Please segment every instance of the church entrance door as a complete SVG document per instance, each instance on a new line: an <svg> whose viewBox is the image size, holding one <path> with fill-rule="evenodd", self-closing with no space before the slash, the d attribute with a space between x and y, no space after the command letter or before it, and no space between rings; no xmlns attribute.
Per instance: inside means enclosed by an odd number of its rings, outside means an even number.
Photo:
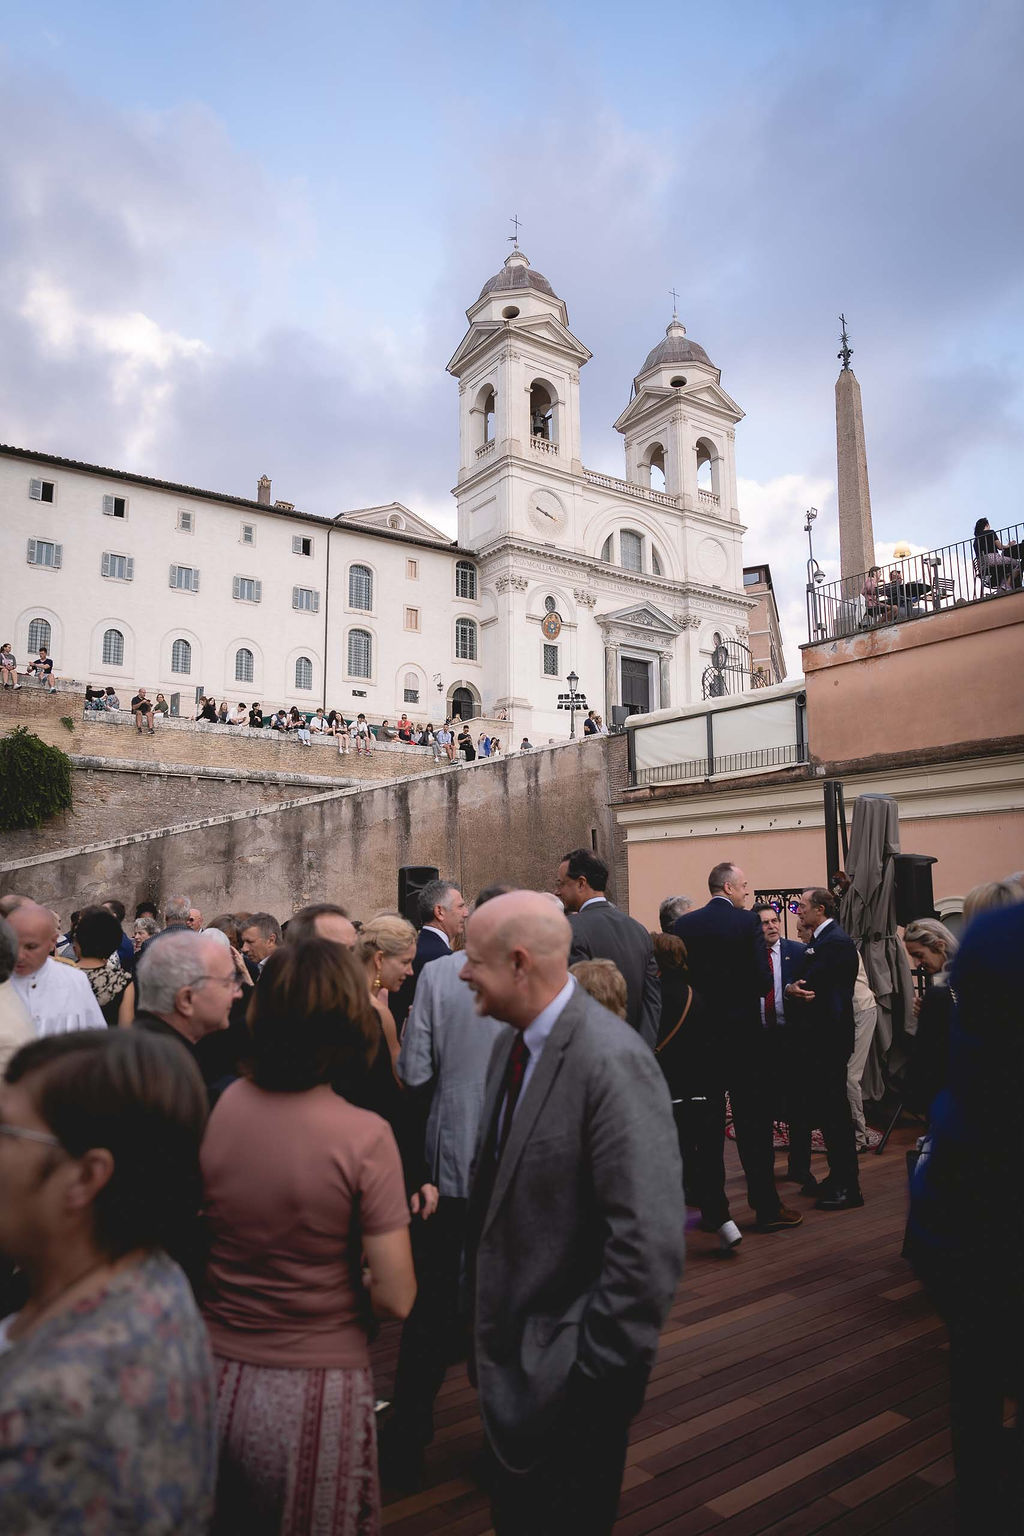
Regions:
<svg viewBox="0 0 1024 1536"><path fill-rule="evenodd" d="M634 657L622 656L621 661L621 701L630 714L645 713L651 709L651 663Z"/></svg>

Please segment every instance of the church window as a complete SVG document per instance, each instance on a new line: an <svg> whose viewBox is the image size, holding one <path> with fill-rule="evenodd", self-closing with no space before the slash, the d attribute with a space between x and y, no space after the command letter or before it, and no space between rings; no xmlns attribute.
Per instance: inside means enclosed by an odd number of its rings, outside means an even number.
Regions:
<svg viewBox="0 0 1024 1536"><path fill-rule="evenodd" d="M366 630L352 629L348 636L348 672L350 676L369 679L372 675L372 636Z"/></svg>
<svg viewBox="0 0 1024 1536"><path fill-rule="evenodd" d="M51 644L51 625L45 618L34 618L29 625L27 645L30 652L35 652L44 647L49 651Z"/></svg>
<svg viewBox="0 0 1024 1536"><path fill-rule="evenodd" d="M367 566L356 564L349 568L349 607L369 611L373 608L373 575Z"/></svg>
<svg viewBox="0 0 1024 1536"><path fill-rule="evenodd" d="M530 390L530 431L532 437L554 442L555 436L554 401L548 388L539 381L533 381Z"/></svg>
<svg viewBox="0 0 1024 1536"><path fill-rule="evenodd" d="M102 665L121 667L124 661L124 637L122 632L115 628L105 630L102 646Z"/></svg>
<svg viewBox="0 0 1024 1536"><path fill-rule="evenodd" d="M254 679L254 656L252 650L243 646L235 652L235 682L252 683Z"/></svg>
<svg viewBox="0 0 1024 1536"><path fill-rule="evenodd" d="M651 552L651 566L652 574L656 576L660 576L664 575L661 559L652 545Z"/></svg>
<svg viewBox="0 0 1024 1536"><path fill-rule="evenodd" d="M186 675L191 673L191 645L187 640L180 638L173 641L171 656L171 672Z"/></svg>
<svg viewBox="0 0 1024 1536"><path fill-rule="evenodd" d="M461 560L456 563L455 571L456 579L456 596L461 599L476 600L477 596L477 571L475 566L467 561Z"/></svg>
<svg viewBox="0 0 1024 1536"><path fill-rule="evenodd" d="M482 387L476 397L476 402L470 417L476 422L472 429L474 445L479 453L494 441L495 433L496 394L492 385L488 384Z"/></svg>
<svg viewBox="0 0 1024 1536"><path fill-rule="evenodd" d="M419 678L415 672L407 672L404 677L403 700L404 704L418 704L420 700Z"/></svg>
<svg viewBox="0 0 1024 1536"><path fill-rule="evenodd" d="M665 460L664 448L659 442L650 446L647 456L647 482L651 489L664 493L666 489Z"/></svg>
<svg viewBox="0 0 1024 1536"><path fill-rule="evenodd" d="M600 557L602 561L611 563L613 556L613 535L609 535L603 544Z"/></svg>
<svg viewBox="0 0 1024 1536"><path fill-rule="evenodd" d="M622 530L619 535L620 545L620 564L623 569L638 572L643 571L643 539L641 535L631 530Z"/></svg>
<svg viewBox="0 0 1024 1536"><path fill-rule="evenodd" d="M698 491L720 496L720 459L712 443L705 439L699 439L695 446Z"/></svg>
<svg viewBox="0 0 1024 1536"><path fill-rule="evenodd" d="M544 604L545 611L549 613L557 611L557 602L554 596L550 595L545 598Z"/></svg>
<svg viewBox="0 0 1024 1536"><path fill-rule="evenodd" d="M477 625L473 620L466 618L461 618L456 621L455 630L455 654L457 659L474 661L478 660L478 642Z"/></svg>
<svg viewBox="0 0 1024 1536"><path fill-rule="evenodd" d="M313 686L313 667L311 659L305 656L301 656L296 659L295 666L295 690L300 691L311 691Z"/></svg>
<svg viewBox="0 0 1024 1536"><path fill-rule="evenodd" d="M545 676L556 677L560 676L559 667L559 649L557 645L545 643L543 647L543 672Z"/></svg>

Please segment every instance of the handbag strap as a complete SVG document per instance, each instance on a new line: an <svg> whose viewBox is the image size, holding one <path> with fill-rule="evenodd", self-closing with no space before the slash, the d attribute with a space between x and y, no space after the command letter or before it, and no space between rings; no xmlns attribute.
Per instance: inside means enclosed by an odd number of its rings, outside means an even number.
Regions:
<svg viewBox="0 0 1024 1536"><path fill-rule="evenodd" d="M655 1047L655 1054L660 1054L680 1030L685 1021L691 1006L693 997L693 990L691 986L688 993L688 997L680 1018L666 1038Z"/></svg>

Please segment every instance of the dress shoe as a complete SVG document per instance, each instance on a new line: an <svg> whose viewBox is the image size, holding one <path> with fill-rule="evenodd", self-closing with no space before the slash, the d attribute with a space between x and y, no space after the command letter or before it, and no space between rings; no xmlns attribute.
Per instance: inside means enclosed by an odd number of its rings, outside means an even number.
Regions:
<svg viewBox="0 0 1024 1536"><path fill-rule="evenodd" d="M781 1204L777 1213L767 1217L759 1216L756 1225L756 1230L763 1233L771 1232L798 1227L804 1219L801 1213Z"/></svg>
<svg viewBox="0 0 1024 1536"><path fill-rule="evenodd" d="M813 1175L808 1174L800 1189L799 1193L804 1196L819 1195L823 1192L825 1187L823 1182L819 1182Z"/></svg>
<svg viewBox="0 0 1024 1536"><path fill-rule="evenodd" d="M728 1219L718 1230L717 1234L722 1252L728 1254L734 1252L742 1240L742 1234L736 1223Z"/></svg>
<svg viewBox="0 0 1024 1536"><path fill-rule="evenodd" d="M865 1202L861 1191L856 1187L836 1187L820 1195L815 1204L815 1208L826 1211L838 1211L855 1208L863 1207Z"/></svg>

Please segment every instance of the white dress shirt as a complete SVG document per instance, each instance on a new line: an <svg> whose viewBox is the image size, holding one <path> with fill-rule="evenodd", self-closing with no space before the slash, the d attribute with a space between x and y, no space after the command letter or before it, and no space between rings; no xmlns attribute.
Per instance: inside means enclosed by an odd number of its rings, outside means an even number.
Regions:
<svg viewBox="0 0 1024 1536"><path fill-rule="evenodd" d="M603 895L599 895L589 898L579 909L580 913L593 904L602 903L607 904L607 898Z"/></svg>
<svg viewBox="0 0 1024 1536"><path fill-rule="evenodd" d="M11 978L15 991L30 1016L35 1038L83 1029L106 1028L106 1023L86 975L74 967L48 957L37 971L27 976L15 975Z"/></svg>
<svg viewBox="0 0 1024 1536"><path fill-rule="evenodd" d="M784 992L782 976L781 944L779 939L768 949L773 973L776 1016L776 1025L783 1025L785 1021ZM765 1001L763 997L760 1002L761 1019L762 1025L766 1025L765 1006Z"/></svg>
<svg viewBox="0 0 1024 1536"><path fill-rule="evenodd" d="M522 1038L528 1053L523 1079L512 1119L523 1101L532 1076L547 1041L558 1019L571 998L576 986L576 979L571 974L562 989L534 1019L523 1033ZM505 1110L503 1106L498 1125L497 1146L501 1147Z"/></svg>

